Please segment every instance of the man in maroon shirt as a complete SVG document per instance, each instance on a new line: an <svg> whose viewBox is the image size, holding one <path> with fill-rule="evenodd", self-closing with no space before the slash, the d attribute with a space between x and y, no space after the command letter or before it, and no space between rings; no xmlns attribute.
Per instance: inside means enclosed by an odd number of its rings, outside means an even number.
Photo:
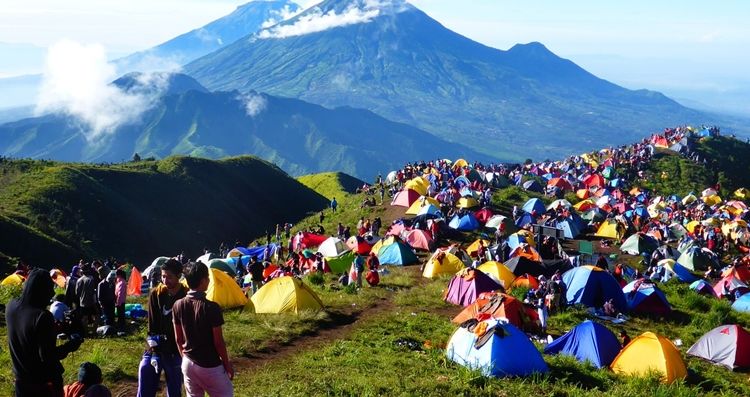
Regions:
<svg viewBox="0 0 750 397"><path fill-rule="evenodd" d="M187 396L204 396L204 392L213 397L233 396L233 386L231 382L234 375L233 369L229 360L222 332L223 316L219 305L206 299L206 293L209 283L209 275L207 266L200 262L191 262L184 266L183 273L190 289L186 297L179 300L173 306L173 321L178 349L183 358L182 369Z"/></svg>

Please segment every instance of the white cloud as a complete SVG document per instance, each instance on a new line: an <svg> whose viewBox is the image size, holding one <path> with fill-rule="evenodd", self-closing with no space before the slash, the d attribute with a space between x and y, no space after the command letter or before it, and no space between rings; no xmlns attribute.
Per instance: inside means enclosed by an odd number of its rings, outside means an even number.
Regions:
<svg viewBox="0 0 750 397"><path fill-rule="evenodd" d="M263 29L269 28L281 22L292 18L298 15L303 12L307 8L299 7L293 11L289 5L285 5L281 10L275 10L271 12L271 17L262 24L261 27Z"/></svg>
<svg viewBox="0 0 750 397"><path fill-rule="evenodd" d="M257 94L251 92L247 94L238 96L238 100L242 102L244 106L246 113L253 118L265 110L267 106L267 102L266 98L261 95Z"/></svg>
<svg viewBox="0 0 750 397"><path fill-rule="evenodd" d="M324 13L319 7L313 7L296 19L294 23L271 26L257 34L257 38L263 39L284 38L305 35L340 27L370 22L381 14L403 12L406 8L406 3L402 0L361 0L358 2L354 2L339 14L334 9Z"/></svg>
<svg viewBox="0 0 750 397"><path fill-rule="evenodd" d="M41 91L37 103L36 110L37 114L50 113L66 114L75 117L81 122L86 139L93 144L112 134L119 126L136 121L141 114L152 107L166 84L169 74L145 74L138 77L138 82L147 89L123 90L109 83L117 77L115 67L107 61L105 50L101 45L85 45L69 40L62 40L49 48Z"/></svg>

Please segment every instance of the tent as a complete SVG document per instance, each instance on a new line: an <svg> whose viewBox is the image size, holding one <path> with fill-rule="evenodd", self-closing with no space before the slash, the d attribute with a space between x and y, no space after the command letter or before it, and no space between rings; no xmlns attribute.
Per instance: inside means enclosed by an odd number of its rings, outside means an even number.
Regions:
<svg viewBox="0 0 750 397"><path fill-rule="evenodd" d="M729 290L727 292L734 294L736 290L745 291L750 290L747 284L742 281L737 277L736 273L732 272L732 273L727 274L719 280L716 283L713 288L716 295L721 298L725 290Z"/></svg>
<svg viewBox="0 0 750 397"><path fill-rule="evenodd" d="M522 228L528 225L536 223L536 219L532 214L523 212L523 214L516 219L515 226L519 228Z"/></svg>
<svg viewBox="0 0 750 397"><path fill-rule="evenodd" d="M60 269L55 268L50 270L50 276L53 281L59 288L65 288L67 274L66 276L65 272Z"/></svg>
<svg viewBox="0 0 750 397"><path fill-rule="evenodd" d="M451 337L446 348L447 357L458 364L474 370L478 370L485 376L503 377L510 376L524 377L537 373L547 373L548 368L541 355L534 345L523 332L517 329L514 325L493 319L488 319L475 326L486 331L479 336L474 332L476 328L471 331L463 327L459 327Z"/></svg>
<svg viewBox="0 0 750 397"><path fill-rule="evenodd" d="M305 232L301 232L294 236L293 241L293 249L298 250L311 247L317 247L327 239L327 236L321 235ZM264 250L264 247L257 247L254 251L248 250L248 255L258 255L257 250L260 250L262 255L262 250Z"/></svg>
<svg viewBox="0 0 750 397"><path fill-rule="evenodd" d="M698 279L698 277L694 275L687 269L683 266L676 262L672 259L664 259L660 261L657 264L663 266L669 277L664 279L666 279L674 277L678 279L679 281L687 283L691 283Z"/></svg>
<svg viewBox="0 0 750 397"><path fill-rule="evenodd" d="M467 212L463 216L455 215L451 220L448 227L461 231L472 231L478 229L480 225L473 213Z"/></svg>
<svg viewBox="0 0 750 397"><path fill-rule="evenodd" d="M422 196L415 200L407 210L405 214L410 215L418 215L423 208L429 206L433 206L439 208L440 204L436 199L429 197Z"/></svg>
<svg viewBox="0 0 750 397"><path fill-rule="evenodd" d="M380 240L373 245L370 252L378 253L380 249L384 247L394 243L397 239L393 236L390 236Z"/></svg>
<svg viewBox="0 0 750 397"><path fill-rule="evenodd" d="M233 277L237 275L237 270L234 264L224 259L215 258L209 261L207 265L209 269L217 269L225 272Z"/></svg>
<svg viewBox="0 0 750 397"><path fill-rule="evenodd" d="M539 286L539 280L533 276L528 274L524 274L516 278L511 284L511 288L517 288L522 287L520 288L537 289Z"/></svg>
<svg viewBox="0 0 750 397"><path fill-rule="evenodd" d="M412 190L418 193L423 196L427 195L428 189L430 184L428 180L423 177L419 176L407 181L404 185L404 189Z"/></svg>
<svg viewBox="0 0 750 397"><path fill-rule="evenodd" d="M592 174L583 179L583 183L585 186L590 188L596 186L600 187L604 187L606 186L606 182L602 176L598 174Z"/></svg>
<svg viewBox="0 0 750 397"><path fill-rule="evenodd" d="M750 313L750 293L745 293L732 304L732 309L733 309L737 311L746 313Z"/></svg>
<svg viewBox="0 0 750 397"><path fill-rule="evenodd" d="M210 260L218 257L219 256L211 252L207 252L196 259L196 262L201 262L205 264L207 264ZM150 267L156 265L161 266L161 264L169 258L165 257L157 257L152 263Z"/></svg>
<svg viewBox="0 0 750 397"><path fill-rule="evenodd" d="M372 245L368 244L364 237L354 235L350 237L345 243L348 249L356 253L361 255L365 255L369 253L372 249Z"/></svg>
<svg viewBox="0 0 750 397"><path fill-rule="evenodd" d="M529 274L535 276L539 276L545 274L545 269L541 262L532 261L527 258L522 256L518 256L510 259L503 264L516 276L520 276L524 274Z"/></svg>
<svg viewBox="0 0 750 397"><path fill-rule="evenodd" d="M492 210L486 207L483 208L474 212L474 214L478 221L483 224L486 224L487 221L492 218L494 214L493 214Z"/></svg>
<svg viewBox="0 0 750 397"><path fill-rule="evenodd" d="M544 348L544 354L561 354L575 357L578 361L585 362L587 361L598 368L608 367L619 353L621 349L620 343L616 335L606 327L590 320L586 320L575 327L559 338L555 340Z"/></svg>
<svg viewBox="0 0 750 397"><path fill-rule="evenodd" d="M467 306L473 303L481 293L495 291L502 287L491 278L479 270L466 268L458 272L450 281L444 296L445 301L456 305Z"/></svg>
<svg viewBox="0 0 750 397"><path fill-rule="evenodd" d="M402 242L398 241L380 249L377 255L379 260L382 265L406 265L418 262L418 260L412 249Z"/></svg>
<svg viewBox="0 0 750 397"><path fill-rule="evenodd" d="M403 240L414 249L418 250L431 251L434 241L430 232L418 229L407 231L402 233Z"/></svg>
<svg viewBox="0 0 750 397"><path fill-rule="evenodd" d="M659 315L668 315L671 311L671 307L666 297L662 291L657 288L655 284L642 280L636 280L626 285L622 290L626 298L629 311L637 313L645 313Z"/></svg>
<svg viewBox="0 0 750 397"><path fill-rule="evenodd" d="M527 213L533 214L540 215L546 212L546 208L541 200L537 198L530 199L523 205L522 210Z"/></svg>
<svg viewBox="0 0 750 397"><path fill-rule="evenodd" d="M535 310L531 308L527 310L525 305L518 299L510 295L500 292L494 291L480 294L476 300L471 304L463 309L459 314L452 319L452 323L461 324L468 320L489 316L493 318L504 318L520 329L529 330L533 330L537 329L538 316Z"/></svg>
<svg viewBox="0 0 750 397"><path fill-rule="evenodd" d="M627 310L627 302L618 282L610 273L594 266L581 266L566 271L562 276L562 280L566 287L566 298L569 305L580 304L590 307L601 308L607 300L612 299L615 306L619 311L624 312Z"/></svg>
<svg viewBox="0 0 750 397"><path fill-rule="evenodd" d="M512 251L524 244L527 244L534 247L535 243L532 234L527 232L525 230L509 235L507 242L508 246Z"/></svg>
<svg viewBox="0 0 750 397"><path fill-rule="evenodd" d="M717 296L712 286L706 281L702 279L700 279L690 284L689 288L699 293L700 294L705 295L716 298Z"/></svg>
<svg viewBox="0 0 750 397"><path fill-rule="evenodd" d="M738 325L721 325L703 335L687 352L687 354L705 359L714 363L714 364L726 366L730 369L750 367L750 333Z"/></svg>
<svg viewBox="0 0 750 397"><path fill-rule="evenodd" d="M477 269L481 271L497 282L505 289L509 289L514 280L516 276L503 264L498 262L492 261L482 263Z"/></svg>
<svg viewBox="0 0 750 397"><path fill-rule="evenodd" d="M248 299L234 279L226 273L216 268L208 269L210 282L206 294L207 299L218 304L224 309L244 306L248 303Z"/></svg>
<svg viewBox="0 0 750 397"><path fill-rule="evenodd" d="M620 248L621 251L631 255L637 256L645 253L649 255L659 247L659 243L652 237L640 232L638 232L627 238L623 243Z"/></svg>
<svg viewBox="0 0 750 397"><path fill-rule="evenodd" d="M423 271L423 277L429 278L433 278L443 274L454 274L464 269L465 267L462 261L458 257L451 253L447 252L438 252L426 264Z"/></svg>
<svg viewBox="0 0 750 397"><path fill-rule="evenodd" d="M548 189L550 187L555 187L563 191L573 191L574 189L570 182L565 179L561 178L553 178L548 181L547 185ZM568 204L568 209L569 207L569 202ZM556 207L551 207L554 208L558 208Z"/></svg>
<svg viewBox="0 0 750 397"><path fill-rule="evenodd" d="M152 276L152 273L157 272L158 274L154 275L158 278L161 278L161 267L166 261L171 258L164 256L160 256L153 260L151 264L142 272L142 276L150 280ZM195 261L201 261L201 258L205 257L211 254L204 254L204 256ZM202 262L207 265L209 261L206 260Z"/></svg>
<svg viewBox="0 0 750 397"><path fill-rule="evenodd" d="M625 232L625 227L619 222L615 220L607 220L601 224L596 233L596 236L613 239L620 240L623 236Z"/></svg>
<svg viewBox="0 0 750 397"><path fill-rule="evenodd" d="M442 219L443 215L439 206L431 205L433 204L429 204L421 207L416 215L418 216L421 215L433 215Z"/></svg>
<svg viewBox="0 0 750 397"><path fill-rule="evenodd" d="M141 296L141 289L143 281L143 278L139 270L133 265L131 270L129 280L128 278L127 293L128 296Z"/></svg>
<svg viewBox="0 0 750 397"><path fill-rule="evenodd" d="M516 230L515 225L512 219L508 217L500 215L493 215L485 224L485 228L490 228L497 229L501 227L501 225L505 225L504 229L506 234L512 233Z"/></svg>
<svg viewBox="0 0 750 397"><path fill-rule="evenodd" d="M395 194L392 200L391 206L399 206L408 208L423 195L411 189L404 189Z"/></svg>
<svg viewBox="0 0 750 397"><path fill-rule="evenodd" d="M563 237L571 239L575 238L579 235L585 230L587 226L585 221L575 212L571 212L568 216L562 220L556 223L556 228L563 231Z"/></svg>
<svg viewBox="0 0 750 397"><path fill-rule="evenodd" d="M483 239L477 239L469 245L466 249L466 251L471 257L476 256L477 253L481 244L483 244L485 248L489 249L491 243L489 240Z"/></svg>
<svg viewBox="0 0 750 397"><path fill-rule="evenodd" d="M1 285L5 286L14 285L22 285L22 283L26 280L21 275L14 273L4 278L0 284Z"/></svg>
<svg viewBox="0 0 750 397"><path fill-rule="evenodd" d="M511 258L516 257L524 257L532 261L539 262L543 261L540 255L531 245L522 245L511 251L510 256Z"/></svg>
<svg viewBox="0 0 750 397"><path fill-rule="evenodd" d="M334 257L325 257L329 267L333 273L339 274L348 272L356 256L356 254L350 251L347 251L342 254L338 256Z"/></svg>
<svg viewBox="0 0 750 397"><path fill-rule="evenodd" d="M325 257L336 257L344 253L348 248L343 240L336 237L330 237L319 245L317 252L320 253Z"/></svg>
<svg viewBox="0 0 750 397"><path fill-rule="evenodd" d="M296 278L287 276L274 279L259 289L251 298L256 313L268 313L272 314L285 313L298 313L303 310L321 310L323 307L323 303L314 291L300 280Z"/></svg>
<svg viewBox="0 0 750 397"><path fill-rule="evenodd" d="M232 249L227 253L227 258L242 256L250 255L250 252L248 248L244 247L236 247ZM154 262L158 261L159 259L158 257Z"/></svg>
<svg viewBox="0 0 750 397"><path fill-rule="evenodd" d="M677 260L679 264L692 271L701 270L706 270L710 266L718 267L718 261L715 254L711 251L705 248L701 248L697 246L694 246L683 252Z"/></svg>
<svg viewBox="0 0 750 397"><path fill-rule="evenodd" d="M542 193L543 193L544 190L541 184L535 180L529 180L525 182L524 182L522 186L524 190L533 192Z"/></svg>
<svg viewBox="0 0 750 397"><path fill-rule="evenodd" d="M610 366L614 372L620 374L641 376L653 372L661 373L663 382L670 383L678 379L684 379L687 375L687 371L679 351L670 340L663 336L650 332L646 332L632 340L618 355Z"/></svg>
<svg viewBox="0 0 750 397"><path fill-rule="evenodd" d="M456 203L456 207L458 208L467 209L474 208L479 206L479 203L475 198L471 197L461 197Z"/></svg>

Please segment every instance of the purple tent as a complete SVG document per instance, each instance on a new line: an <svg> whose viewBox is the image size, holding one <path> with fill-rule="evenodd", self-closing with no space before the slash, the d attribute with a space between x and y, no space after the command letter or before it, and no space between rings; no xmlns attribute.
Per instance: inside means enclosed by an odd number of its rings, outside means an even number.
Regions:
<svg viewBox="0 0 750 397"><path fill-rule="evenodd" d="M481 293L495 291L501 289L501 285L479 270L473 269L465 269L454 276L450 282L445 297L445 301L456 305L467 306L473 303Z"/></svg>

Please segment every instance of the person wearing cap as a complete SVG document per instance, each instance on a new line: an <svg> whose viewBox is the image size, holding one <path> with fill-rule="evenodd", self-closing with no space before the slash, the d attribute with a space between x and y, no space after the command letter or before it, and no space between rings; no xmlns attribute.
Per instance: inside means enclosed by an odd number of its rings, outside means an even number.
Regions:
<svg viewBox="0 0 750 397"><path fill-rule="evenodd" d="M111 393L109 389L102 384L103 379L101 370L96 364L89 362L84 362L79 366L77 381L64 387L64 397L111 397Z"/></svg>

